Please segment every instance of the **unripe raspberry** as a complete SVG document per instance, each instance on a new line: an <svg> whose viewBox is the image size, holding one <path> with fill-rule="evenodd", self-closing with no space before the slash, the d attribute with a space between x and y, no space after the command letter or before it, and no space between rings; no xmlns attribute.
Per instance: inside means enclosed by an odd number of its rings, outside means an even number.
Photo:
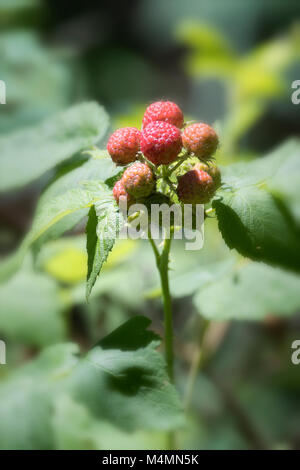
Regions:
<svg viewBox="0 0 300 470"><path fill-rule="evenodd" d="M215 152L217 148L218 144L218 137L216 133L212 127L204 123L195 123L185 128L182 135L182 139L183 145L189 152L193 152L197 157L204 160L208 160Z"/></svg>
<svg viewBox="0 0 300 470"><path fill-rule="evenodd" d="M182 147L181 131L173 125L166 122L158 121L151 123L143 129L141 137L141 150L146 157L153 163L156 165L165 165L174 161L180 152Z"/></svg>
<svg viewBox="0 0 300 470"><path fill-rule="evenodd" d="M212 197L215 191L215 185L211 176L207 172L195 169L193 169L178 178L177 194L180 201L187 204L204 204L208 202Z"/></svg>
<svg viewBox="0 0 300 470"><path fill-rule="evenodd" d="M153 172L147 164L139 162L136 162L125 170L124 174L123 172L122 182L126 191L136 199L143 198L149 196L152 192L155 186L155 178Z"/></svg>
<svg viewBox="0 0 300 470"><path fill-rule="evenodd" d="M215 189L218 189L221 185L221 173L219 168L215 165L208 165L202 162L198 162L194 167L194 169L196 169L204 171L208 173L213 179L215 185Z"/></svg>
<svg viewBox="0 0 300 470"><path fill-rule="evenodd" d="M122 180L120 180L116 182L113 189L113 195L118 205L120 203L120 199L122 199L122 198L127 200L127 205L128 207L135 202L135 200L125 189Z"/></svg>
<svg viewBox="0 0 300 470"><path fill-rule="evenodd" d="M159 101L153 103L147 107L143 119L143 129L151 122L158 121L163 121L173 125L179 128L183 126L184 121L184 117L182 112L180 108L174 103L169 101Z"/></svg>
<svg viewBox="0 0 300 470"><path fill-rule="evenodd" d="M107 145L107 149L113 161L118 165L126 165L132 162L137 159L137 154L140 148L140 140L141 132L137 128L131 127L124 127L116 130L110 137Z"/></svg>

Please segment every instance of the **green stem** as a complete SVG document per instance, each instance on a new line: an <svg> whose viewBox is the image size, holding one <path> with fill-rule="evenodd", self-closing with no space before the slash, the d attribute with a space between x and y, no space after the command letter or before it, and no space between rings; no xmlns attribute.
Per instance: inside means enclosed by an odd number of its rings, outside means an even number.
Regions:
<svg viewBox="0 0 300 470"><path fill-rule="evenodd" d="M169 238L165 238L163 248L161 254L159 252L156 245L151 236L151 230L149 230L149 240L155 256L156 262L160 277L164 310L164 325L165 331L164 335L165 343L165 353L168 375L171 382L174 383L174 368L173 339L173 329L172 308L172 304L169 285L169 277L168 273L169 267L169 255L171 246L171 242L173 234L173 228L171 228ZM171 431L167 435L167 445L169 450L173 450L176 449L175 436L175 432Z"/></svg>
<svg viewBox="0 0 300 470"><path fill-rule="evenodd" d="M159 263L158 267L160 276L162 292L164 309L164 316L165 338L165 351L168 374L172 383L174 381L173 362L173 328L172 309L172 305L170 292L169 285L169 277L168 273L169 265L169 255L171 244L171 238L172 234L170 232L170 238L166 238L164 241L164 245L162 253L160 257Z"/></svg>
<svg viewBox="0 0 300 470"><path fill-rule="evenodd" d="M186 159L190 157L190 153L187 151L185 151L183 155L179 157L179 159L175 165L169 169L166 175L168 177L183 163L184 163Z"/></svg>
<svg viewBox="0 0 300 470"><path fill-rule="evenodd" d="M160 254L155 243L152 238L149 229L149 240L155 256L156 262L160 277L162 294L163 299L164 313L165 341L165 352L168 374L172 383L174 379L173 366L173 328L172 309L172 305L169 284L169 277L168 273L169 267L169 255L171 246L171 242L173 233L173 229L170 229L170 238L165 238L162 253Z"/></svg>

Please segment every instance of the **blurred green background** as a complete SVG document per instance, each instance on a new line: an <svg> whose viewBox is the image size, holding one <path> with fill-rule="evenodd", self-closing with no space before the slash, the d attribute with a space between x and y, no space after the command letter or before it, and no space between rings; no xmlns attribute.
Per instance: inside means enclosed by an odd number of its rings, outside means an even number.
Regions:
<svg viewBox="0 0 300 470"><path fill-rule="evenodd" d="M0 0L0 77L7 85L7 105L0 105L0 138L28 126L33 126L56 112L81 101L93 99L101 103L111 116L110 130L127 125L139 126L146 106L157 99L169 99L179 104L188 119L202 120L215 125L222 143L217 162L223 164L260 158L289 138L299 135L299 107L291 103L291 82L300 78L300 4L294 0L176 0L88 1L82 2L23 0ZM188 404L187 424L178 434L178 446L184 449L300 448L300 367L291 363L291 343L300 337L299 275L243 259L227 248L218 231L216 219L209 219L205 229L205 246L200 252L186 252L178 241L172 249L171 289L174 296L174 311L177 383L181 396ZM165 448L165 433L140 430L130 433L107 421L96 419L67 395L54 398L49 412L49 403L38 399L38 416L36 412L36 390L43 381L37 361L43 349L62 342L77 342L81 351L87 351L101 338L132 316L144 314L152 319L154 331L163 333L162 312L155 264L147 243L128 240L118 242L96 284L89 305L85 300L86 262L84 224L80 224L61 239L49 241L33 255L27 254L20 271L0 287L0 338L7 343L7 365L0 365L0 448L103 449ZM2 192L0 202L0 255L4 257L15 250L30 227L38 198L56 172L52 170L21 189ZM189 373L190 367L199 360L198 341L206 321L202 318L218 320L207 325L200 373L193 378ZM300 197L287 201L298 223L300 211ZM47 367L55 369L55 361L49 352ZM28 426L20 426L19 414L23 415ZM193 393L185 389L195 379ZM236 266L241 274L240 282L236 282ZM22 167L15 166L15 174L22 174ZM99 146L105 147L107 134ZM44 418L50 412L46 427Z"/></svg>

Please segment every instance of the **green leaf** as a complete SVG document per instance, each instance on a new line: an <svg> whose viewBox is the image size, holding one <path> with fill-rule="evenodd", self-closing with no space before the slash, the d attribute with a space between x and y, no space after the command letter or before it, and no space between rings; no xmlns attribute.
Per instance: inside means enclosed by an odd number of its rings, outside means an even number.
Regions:
<svg viewBox="0 0 300 470"><path fill-rule="evenodd" d="M99 342L102 349L113 349L117 348L126 351L130 351L146 347L150 345L158 345L160 342L160 337L153 332L146 329L151 325L151 321L147 318L142 316L136 316L130 319Z"/></svg>
<svg viewBox="0 0 300 470"><path fill-rule="evenodd" d="M232 192L223 192L221 199L213 201L213 206L216 210L216 214L218 219L219 228L226 243L230 248L234 248L241 254L254 260L263 261L285 267L290 269L299 270L300 264L300 241L286 213L276 201L273 196L263 189L253 186L248 186Z"/></svg>
<svg viewBox="0 0 300 470"><path fill-rule="evenodd" d="M54 116L37 126L10 134L0 138L0 192L25 185L39 177L48 170L80 151L92 145L102 138L107 129L108 123L108 116L102 107L94 102L77 105Z"/></svg>
<svg viewBox="0 0 300 470"><path fill-rule="evenodd" d="M105 184L100 181L94 182L90 182L85 185L78 186L52 198L42 198L36 212L32 227L17 252L3 261L0 267L0 280L4 280L11 276L20 266L28 249L42 236L51 229L51 239L59 235L69 228L70 219L67 220L67 223L59 226L58 231L53 228L62 220L79 212L78 217L82 218L85 213L83 211L91 206L99 200L106 197L111 194Z"/></svg>
<svg viewBox="0 0 300 470"><path fill-rule="evenodd" d="M174 388L169 382L163 357L153 349L158 341L151 341L150 345L133 350L133 346L125 343L126 351L117 348L115 340L119 335L119 331L115 336L108 339L106 346L112 345L114 349L103 349L99 347L94 348L75 368L69 383L70 391L74 399L87 407L92 415L102 420L106 420L122 429L130 431L137 429L162 430L170 429L183 425L183 418L177 394ZM134 338L135 324L137 324L141 337L140 345L145 344L145 335L148 343L146 333L142 333L140 316L138 319L133 319L130 326L125 324L122 330L127 332L129 338ZM120 346L124 348L124 341Z"/></svg>
<svg viewBox="0 0 300 470"><path fill-rule="evenodd" d="M245 186L263 184L267 189L275 177L281 173L281 169L291 160L294 161L295 156L299 154L300 146L300 139L290 139L282 144L262 158L256 159L249 162L240 162L227 166L221 167L223 183L233 189L238 189ZM294 177L290 173L288 177ZM289 178L287 180L289 183Z"/></svg>
<svg viewBox="0 0 300 470"><path fill-rule="evenodd" d="M2 381L0 387L0 448L5 449L47 449L60 448L63 442L79 442L86 448L93 448L99 445L101 432L96 442L91 440L91 430L98 430L99 423L95 420L100 419L103 425L109 423L122 430L155 430L162 431L183 425L183 417L177 394L173 386L168 381L164 359L154 348L156 340L152 341L155 336L145 330L150 322L139 318L130 320L130 325L123 325L119 331L104 342L109 349L94 348L84 358L77 358L78 346L71 344L56 345L45 349L40 355L24 366L20 367ZM65 416L62 409L66 406L76 414L76 420L81 430L71 430L70 425L66 427ZM128 351L121 351L116 343L122 329L134 341L131 346L128 338ZM134 335L136 328L141 339L136 342ZM134 343L139 347L135 350Z"/></svg>
<svg viewBox="0 0 300 470"><path fill-rule="evenodd" d="M224 168L222 174L224 189L219 192L219 196L213 202L213 206L216 210L220 230L225 241L230 248L234 248L243 255L255 260L260 260L298 271L300 263L300 243L298 231L286 205L287 201L284 194L284 184L281 192L273 189L276 185L276 178L285 177L284 169L285 165L295 166L295 157L299 149L299 142L295 140L286 143L264 158L248 163L241 163ZM297 202L296 190L291 189ZM294 178L291 174L291 183ZM299 207L296 202L294 207Z"/></svg>
<svg viewBox="0 0 300 470"><path fill-rule="evenodd" d="M271 178L268 179L266 183L268 188L274 195L282 200L288 208L298 225L300 226L300 187L299 183L300 179L300 161L299 157L300 151L300 140L295 140L290 143L289 151L286 154L286 158L282 159L279 166L275 167L275 171Z"/></svg>
<svg viewBox="0 0 300 470"><path fill-rule="evenodd" d="M88 255L88 261L87 282L86 297L88 298L93 286L100 271L101 267L101 255L99 252L99 241L97 235L97 227L98 221L94 205L89 210L88 221L86 227L86 232L87 238L86 247Z"/></svg>
<svg viewBox="0 0 300 470"><path fill-rule="evenodd" d="M112 196L106 200L102 200L90 209L88 222L86 227L87 239L88 267L86 291L86 297L89 298L91 291L102 268L104 262L107 260L108 256L114 245L121 221L121 216L115 203Z"/></svg>
<svg viewBox="0 0 300 470"><path fill-rule="evenodd" d="M264 264L250 262L241 266L237 266L229 276L228 274L217 281L206 286L198 292L195 298L195 304L201 314L207 318L215 320L227 320L231 319L248 320L260 320L271 314L281 316L286 316L294 313L300 308L299 288L300 290L300 277L277 268L273 268Z"/></svg>
<svg viewBox="0 0 300 470"><path fill-rule="evenodd" d="M110 157L109 159L97 160L92 158L83 163L78 167L72 168L72 165L70 171L67 164L59 170L63 173L57 177L52 184L50 184L41 197L38 204L38 208L44 206L50 200L57 196L63 195L63 194L71 189L76 189L83 184L87 187L87 182L95 180L99 180L106 183L119 174L120 170L112 161ZM66 216L61 220L47 230L45 234L34 244L37 251L40 247L40 246L50 239L56 239L66 231L71 229L85 217L88 213L89 208L84 208Z"/></svg>

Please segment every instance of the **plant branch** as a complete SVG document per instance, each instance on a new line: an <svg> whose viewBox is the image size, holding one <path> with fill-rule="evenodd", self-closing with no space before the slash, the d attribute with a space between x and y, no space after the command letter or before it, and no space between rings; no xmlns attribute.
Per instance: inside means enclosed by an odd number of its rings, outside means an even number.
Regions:
<svg viewBox="0 0 300 470"><path fill-rule="evenodd" d="M160 277L162 294L163 299L164 313L165 339L165 352L168 374L172 383L174 379L173 366L173 330L172 309L172 305L169 284L169 256L174 228L173 230L173 226L170 230L170 234L169 238L165 237L161 254L160 254L156 245L151 235L151 229L148 230L148 237L154 253L156 262Z"/></svg>
<svg viewBox="0 0 300 470"><path fill-rule="evenodd" d="M148 233L149 240L155 256L156 262L160 277L164 311L164 324L165 334L164 332L165 353L168 375L172 384L174 381L174 368L173 339L173 327L172 308L172 304L169 286L169 256L174 228L173 230L173 226L170 230L170 234L169 238L165 237L162 252L160 254L156 245L151 235L151 228L149 228ZM168 448L173 451L176 447L174 431L170 431L167 436L168 444Z"/></svg>
<svg viewBox="0 0 300 470"><path fill-rule="evenodd" d="M164 243L163 250L160 256L159 263L158 267L160 276L162 292L164 309L165 342L165 351L168 374L172 383L174 381L173 362L173 328L172 309L172 305L170 292L169 285L169 276L168 272L169 268L169 254L170 252L172 231L169 238L165 238Z"/></svg>

